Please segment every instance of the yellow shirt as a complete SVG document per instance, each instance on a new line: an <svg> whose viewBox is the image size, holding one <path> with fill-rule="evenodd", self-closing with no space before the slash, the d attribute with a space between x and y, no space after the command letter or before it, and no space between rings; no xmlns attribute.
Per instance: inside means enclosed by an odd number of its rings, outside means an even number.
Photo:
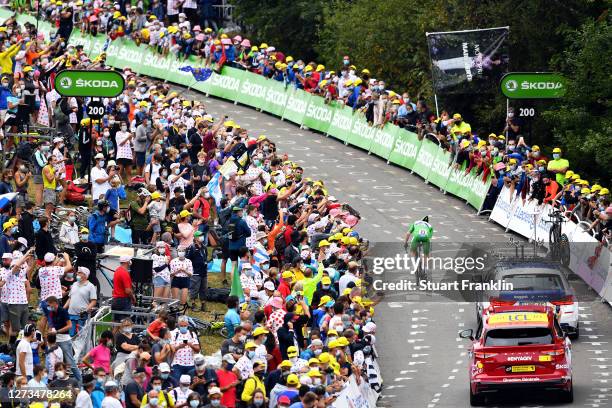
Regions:
<svg viewBox="0 0 612 408"><path fill-rule="evenodd" d="M557 171L569 168L569 160L562 158L557 159L553 159L548 162L547 170L552 171ZM556 180L558 184L564 185L566 181L563 173L556 173Z"/></svg>
<svg viewBox="0 0 612 408"><path fill-rule="evenodd" d="M253 375L246 380L243 391L240 397L243 402L250 402L252 399L256 389L260 389L263 393L266 398L266 391L265 386L259 377Z"/></svg>
<svg viewBox="0 0 612 408"><path fill-rule="evenodd" d="M2 74L13 74L13 63L12 58L17 54L20 49L21 45L17 44L14 44L4 51L0 53L0 68Z"/></svg>
<svg viewBox="0 0 612 408"><path fill-rule="evenodd" d="M49 181L45 175L45 172L43 167L43 175L42 173L43 179L43 184L45 189L49 189L54 190L56 189L56 183L57 183L55 178L54 177L52 181ZM55 176L55 169L49 164L44 167L50 170L51 175Z"/></svg>
<svg viewBox="0 0 612 408"><path fill-rule="evenodd" d="M174 401L171 395L164 392L165 391L160 391L158 397L158 407L163 408L173 408L175 405ZM148 393L145 393L141 402L141 408L143 408L147 406L148 402Z"/></svg>

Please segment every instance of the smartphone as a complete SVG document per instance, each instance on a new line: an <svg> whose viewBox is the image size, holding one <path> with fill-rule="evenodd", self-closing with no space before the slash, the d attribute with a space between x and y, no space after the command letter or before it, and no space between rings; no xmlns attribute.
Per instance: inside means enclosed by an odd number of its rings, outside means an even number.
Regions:
<svg viewBox="0 0 612 408"><path fill-rule="evenodd" d="M188 342L188 340L186 339L182 341L184 342L182 343L187 344Z"/></svg>

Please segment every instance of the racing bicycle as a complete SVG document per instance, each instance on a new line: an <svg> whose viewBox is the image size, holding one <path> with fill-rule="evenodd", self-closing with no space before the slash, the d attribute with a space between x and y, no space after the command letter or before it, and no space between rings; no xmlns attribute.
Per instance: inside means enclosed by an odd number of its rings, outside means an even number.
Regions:
<svg viewBox="0 0 612 408"><path fill-rule="evenodd" d="M570 263L571 259L569 240L566 234L562 233L561 225L566 221L562 212L558 210L555 210L548 214L552 221L544 221L552 224L549 230L549 238L552 260L559 260L564 266L568 267Z"/></svg>

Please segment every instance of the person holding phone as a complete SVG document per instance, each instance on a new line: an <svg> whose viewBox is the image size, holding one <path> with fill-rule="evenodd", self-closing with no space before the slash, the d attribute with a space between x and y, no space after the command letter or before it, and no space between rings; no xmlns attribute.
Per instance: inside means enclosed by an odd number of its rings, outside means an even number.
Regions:
<svg viewBox="0 0 612 408"><path fill-rule="evenodd" d="M177 327L171 333L171 349L174 354L174 358L172 362L172 376L178 383L182 375L187 375L191 370L195 369L194 355L200 352L200 345L197 335L190 331L187 316L183 315L178 318Z"/></svg>

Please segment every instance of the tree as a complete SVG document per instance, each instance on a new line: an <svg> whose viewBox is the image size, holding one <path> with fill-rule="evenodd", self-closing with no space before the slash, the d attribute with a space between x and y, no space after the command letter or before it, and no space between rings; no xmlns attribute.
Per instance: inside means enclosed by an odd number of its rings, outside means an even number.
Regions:
<svg viewBox="0 0 612 408"><path fill-rule="evenodd" d="M243 26L246 36L253 39L251 44L259 46L260 42L265 42L286 54L294 56L296 60L300 58L307 61L316 60L317 56L313 47L318 41L317 33L321 18L323 0L296 0L292 1L282 0L277 1L269 0L230 0L235 7L235 18Z"/></svg>
<svg viewBox="0 0 612 408"><path fill-rule="evenodd" d="M597 21L590 21L577 30L568 30L565 34L569 44L563 53L553 61L553 66L565 75L568 81L566 94L556 105L543 113L556 140L564 146L565 154L573 168L580 168L581 173L588 174L592 183L593 178L608 185L612 177L612 150L610 146L612 130L612 118L610 110L612 91L612 65L608 61L612 52L612 24L607 14Z"/></svg>

